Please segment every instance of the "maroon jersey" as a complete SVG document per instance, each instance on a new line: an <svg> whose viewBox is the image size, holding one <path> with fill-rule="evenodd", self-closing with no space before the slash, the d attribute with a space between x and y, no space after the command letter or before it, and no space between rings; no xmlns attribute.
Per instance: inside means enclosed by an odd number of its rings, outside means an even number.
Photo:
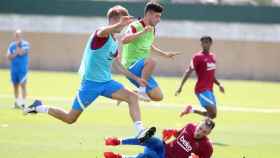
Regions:
<svg viewBox="0 0 280 158"><path fill-rule="evenodd" d="M97 34L98 31L96 31L94 36L92 37L91 42L91 49L94 50L102 48L109 38L109 36L107 37L99 37ZM117 51L114 56L114 57L118 57L119 55L118 49Z"/></svg>
<svg viewBox="0 0 280 158"><path fill-rule="evenodd" d="M187 124L184 128L179 131L178 136L175 140L165 145L165 150L166 154L165 158L187 158L193 153L199 156L199 158L210 158L212 154L213 150L212 144L211 143L207 137L198 140L194 138L194 134L196 127L196 125L192 124Z"/></svg>
<svg viewBox="0 0 280 158"><path fill-rule="evenodd" d="M215 56L214 54L210 52L206 54L202 52L197 52L193 57L191 62L190 67L194 69L196 73L198 79L195 88L195 93L200 93L207 90L213 91L213 86L215 79L215 75L216 65Z"/></svg>

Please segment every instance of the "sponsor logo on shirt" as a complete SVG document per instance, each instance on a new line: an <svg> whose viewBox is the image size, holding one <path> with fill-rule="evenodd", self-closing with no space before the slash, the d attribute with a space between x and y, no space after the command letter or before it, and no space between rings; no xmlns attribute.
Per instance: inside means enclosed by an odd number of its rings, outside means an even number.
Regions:
<svg viewBox="0 0 280 158"><path fill-rule="evenodd" d="M216 69L216 64L212 62L211 63L207 63L207 71L214 70Z"/></svg>
<svg viewBox="0 0 280 158"><path fill-rule="evenodd" d="M177 142L177 144L183 148L186 152L188 152L192 151L192 148L189 142L185 139L184 135L180 136Z"/></svg>

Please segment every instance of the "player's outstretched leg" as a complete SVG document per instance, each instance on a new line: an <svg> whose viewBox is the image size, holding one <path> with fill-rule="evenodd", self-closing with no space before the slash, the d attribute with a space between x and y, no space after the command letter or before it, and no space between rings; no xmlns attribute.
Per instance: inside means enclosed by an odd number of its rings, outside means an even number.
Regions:
<svg viewBox="0 0 280 158"><path fill-rule="evenodd" d="M180 113L180 117L181 117L188 114L193 113L195 113L202 116L208 117L212 119L216 118L217 112L216 106L208 105L210 106L205 106L206 112L204 109L204 111L196 109L195 109L190 105L189 105Z"/></svg>
<svg viewBox="0 0 280 158"><path fill-rule="evenodd" d="M193 112L193 107L191 105L187 105L185 109L180 113L180 117L184 117L183 116Z"/></svg>
<svg viewBox="0 0 280 158"><path fill-rule="evenodd" d="M24 109L23 113L24 115L31 114L35 114L39 112L35 109L41 106L43 106L42 101L40 100L35 100L31 105Z"/></svg>
<svg viewBox="0 0 280 158"><path fill-rule="evenodd" d="M155 127L151 127L146 129L139 135L135 138L129 138L122 140L118 139L120 138L114 137L109 137L105 139L105 145L112 146L117 146L122 144L123 145L142 145L154 135L156 131L156 129Z"/></svg>
<svg viewBox="0 0 280 158"><path fill-rule="evenodd" d="M111 96L112 99L123 101L127 103L128 103L129 109L129 113L131 118L134 123L134 125L138 133L139 133L145 129L141 120L141 114L138 100L138 96L135 93L128 90L124 88L113 93Z"/></svg>
<svg viewBox="0 0 280 158"><path fill-rule="evenodd" d="M25 115L29 114L46 113L54 117L55 118L60 120L64 122L69 124L73 124L78 118L82 112L82 111L75 110L73 109L68 112L62 109L54 107L48 107L44 105L43 104L41 100L35 100L30 106L24 109L23 114Z"/></svg>
<svg viewBox="0 0 280 158"><path fill-rule="evenodd" d="M105 142L106 145L109 145L116 146L121 144L126 145L139 145L144 146L144 152L137 155L131 156L127 156L110 152L104 152L104 157L107 158L160 158L164 157L164 144L162 140L158 138L154 137L148 138L145 142L140 144L138 139L136 138L130 138L122 140L121 140L117 138L107 138Z"/></svg>

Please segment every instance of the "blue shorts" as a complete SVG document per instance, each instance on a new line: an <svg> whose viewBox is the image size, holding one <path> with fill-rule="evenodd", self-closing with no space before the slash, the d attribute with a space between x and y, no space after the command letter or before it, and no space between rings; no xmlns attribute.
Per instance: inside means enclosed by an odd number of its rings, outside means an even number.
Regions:
<svg viewBox="0 0 280 158"><path fill-rule="evenodd" d="M154 158L165 158L165 147L164 142L160 139L156 137L153 137L151 138L144 143L145 149L144 147L144 151L143 153L138 155L137 158L147 158L145 157Z"/></svg>
<svg viewBox="0 0 280 158"><path fill-rule="evenodd" d="M97 82L86 80L82 80L80 88L77 94L73 103L72 109L80 111L82 111L88 106L99 96L103 96L108 98L112 98L112 94L124 88L125 87L121 84L113 80L106 82Z"/></svg>
<svg viewBox="0 0 280 158"><path fill-rule="evenodd" d="M145 63L145 59L142 59L137 61L129 67L128 70L136 76L141 78L142 76L142 71L144 67ZM153 76L150 76L147 81L148 83L146 90L147 93L154 89L158 87L158 83L156 81ZM141 86L136 82L136 81L129 78L128 78L130 82L136 86L137 87Z"/></svg>
<svg viewBox="0 0 280 158"><path fill-rule="evenodd" d="M207 90L205 91L204 91L200 93L196 94L200 103L202 107L206 108L208 106L216 106L216 100L214 95L212 91L208 90Z"/></svg>
<svg viewBox="0 0 280 158"><path fill-rule="evenodd" d="M14 85L19 84L21 84L27 81L27 77L28 73L27 71L17 71L19 72L15 71L11 71L11 80Z"/></svg>

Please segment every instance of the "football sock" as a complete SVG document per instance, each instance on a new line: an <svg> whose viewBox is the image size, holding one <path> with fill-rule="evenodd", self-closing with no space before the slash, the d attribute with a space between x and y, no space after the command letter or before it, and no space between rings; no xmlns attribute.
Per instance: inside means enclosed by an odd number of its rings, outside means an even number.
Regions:
<svg viewBox="0 0 280 158"><path fill-rule="evenodd" d="M48 107L44 105L39 105L41 106L37 106L35 109L37 112L42 113L48 113L49 108Z"/></svg>
<svg viewBox="0 0 280 158"><path fill-rule="evenodd" d="M141 131L145 129L143 125L142 121L135 121L134 123L134 127L135 127L137 132L139 133Z"/></svg>
<svg viewBox="0 0 280 158"><path fill-rule="evenodd" d="M146 93L146 87L140 86L139 88L139 92L142 93Z"/></svg>
<svg viewBox="0 0 280 158"><path fill-rule="evenodd" d="M121 140L121 144L124 145L139 145L140 143L138 139L136 138L129 138Z"/></svg>

